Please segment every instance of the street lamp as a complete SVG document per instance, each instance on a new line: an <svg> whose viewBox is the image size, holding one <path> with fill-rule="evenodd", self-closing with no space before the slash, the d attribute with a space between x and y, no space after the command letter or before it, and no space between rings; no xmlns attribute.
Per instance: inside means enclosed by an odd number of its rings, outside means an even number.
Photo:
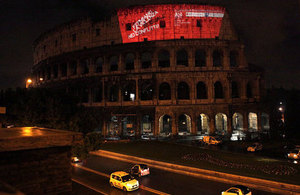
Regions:
<svg viewBox="0 0 300 195"><path fill-rule="evenodd" d="M29 77L26 81L26 88L30 88L29 87L32 83L32 81Z"/></svg>

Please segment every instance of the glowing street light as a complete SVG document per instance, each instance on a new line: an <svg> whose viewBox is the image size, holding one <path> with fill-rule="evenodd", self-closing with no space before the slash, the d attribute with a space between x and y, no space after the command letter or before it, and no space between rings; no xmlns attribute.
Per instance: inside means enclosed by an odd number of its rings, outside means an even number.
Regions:
<svg viewBox="0 0 300 195"><path fill-rule="evenodd" d="M26 82L26 88L28 88L32 83L32 81L29 77Z"/></svg>

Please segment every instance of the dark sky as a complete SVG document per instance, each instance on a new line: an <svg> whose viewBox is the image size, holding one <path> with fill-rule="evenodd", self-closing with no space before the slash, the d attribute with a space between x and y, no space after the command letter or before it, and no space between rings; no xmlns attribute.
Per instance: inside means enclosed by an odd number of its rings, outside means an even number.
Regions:
<svg viewBox="0 0 300 195"><path fill-rule="evenodd" d="M300 0L200 0L196 1L190 0L127 0L21 0L0 0L0 89L20 87L24 87L26 78L30 73L30 69L33 63L32 56L32 43L41 33L58 25L83 16L101 17L110 13L111 9L133 5L168 3L193 3L219 5L224 6L230 14L230 17L241 39L246 44L246 55L249 63L256 64L266 69L266 81L267 87L273 86L277 87L292 88L300 89Z"/></svg>

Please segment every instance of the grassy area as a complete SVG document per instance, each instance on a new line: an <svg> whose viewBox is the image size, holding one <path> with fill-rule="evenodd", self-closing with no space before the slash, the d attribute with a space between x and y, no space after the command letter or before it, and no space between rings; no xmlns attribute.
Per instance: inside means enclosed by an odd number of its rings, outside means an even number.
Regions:
<svg viewBox="0 0 300 195"><path fill-rule="evenodd" d="M101 149L140 157L183 165L206 169L241 175L277 181L300 185L300 166L295 164L289 163L284 161L261 157L250 154L243 154L217 150L213 150L196 147L164 142L152 141L144 142L146 141L132 141L134 142L122 143L106 143L101 145ZM286 168L296 170L295 174L289 175L277 175L273 173L267 173L261 170L267 167L277 169ZM206 160L193 159L185 160L182 157L188 154L193 155L206 154L220 162L219 164L209 162ZM258 169L250 169L246 167L240 168L226 166L221 162L226 162L236 164L240 164L252 167L261 167Z"/></svg>

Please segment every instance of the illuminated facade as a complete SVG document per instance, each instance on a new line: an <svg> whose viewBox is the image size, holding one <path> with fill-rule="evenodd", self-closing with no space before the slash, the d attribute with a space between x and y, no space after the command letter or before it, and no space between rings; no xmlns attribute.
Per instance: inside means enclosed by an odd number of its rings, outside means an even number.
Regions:
<svg viewBox="0 0 300 195"><path fill-rule="evenodd" d="M269 129L268 114L259 108L259 103L264 90L263 77L263 71L247 63L244 53L244 45L239 41L230 21L228 14L224 8L215 6L191 5L179 5L151 5L120 9L112 16L108 20L95 22L90 19L75 21L55 28L39 37L34 44L33 86L40 87L63 88L68 92L81 98L81 102L84 106L96 108L103 113L103 118L98 120L104 135L132 135L151 134L155 135L222 134L230 134L236 130L249 131L260 131Z"/></svg>

